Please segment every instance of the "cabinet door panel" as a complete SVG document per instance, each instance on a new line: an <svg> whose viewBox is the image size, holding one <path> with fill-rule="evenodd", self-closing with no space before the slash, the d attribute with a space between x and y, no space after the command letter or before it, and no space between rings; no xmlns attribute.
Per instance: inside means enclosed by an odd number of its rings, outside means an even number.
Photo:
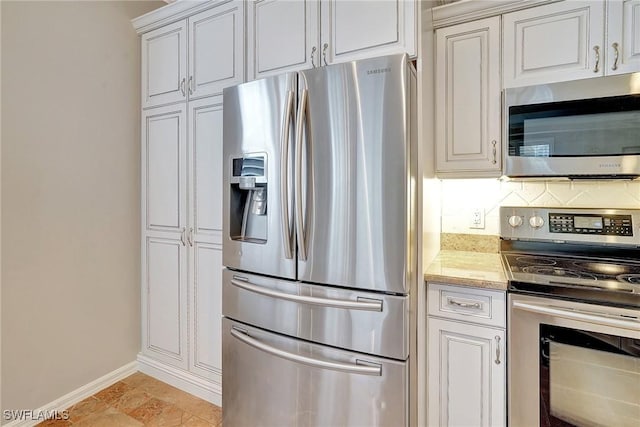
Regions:
<svg viewBox="0 0 640 427"><path fill-rule="evenodd" d="M185 168L186 132L185 113L183 104L172 107L164 107L143 111L142 126L142 133L143 213L145 230L180 232L182 228L186 226L186 172Z"/></svg>
<svg viewBox="0 0 640 427"><path fill-rule="evenodd" d="M601 76L605 67L604 24L604 1L571 1L550 4L503 15L504 87L513 87Z"/></svg>
<svg viewBox="0 0 640 427"><path fill-rule="evenodd" d="M222 96L189 102L189 152L190 164L191 218L190 223L194 230L197 240L204 240L214 243L220 243L222 224L222 167L223 109Z"/></svg>
<svg viewBox="0 0 640 427"><path fill-rule="evenodd" d="M186 21L180 21L142 35L141 41L142 45L142 59L141 63L142 77L142 100L143 108L180 101L186 99L185 85L186 81L187 38L186 27Z"/></svg>
<svg viewBox="0 0 640 427"><path fill-rule="evenodd" d="M235 1L201 13L189 18L189 54L189 92L191 98L220 94L225 87L241 83L244 79L244 44L243 3L239 1Z"/></svg>
<svg viewBox="0 0 640 427"><path fill-rule="evenodd" d="M465 172L471 176L475 173L500 173L500 113L501 97L499 73L500 58L499 53L499 17L496 17L446 28L436 31L436 117L437 173Z"/></svg>
<svg viewBox="0 0 640 427"><path fill-rule="evenodd" d="M195 242L193 250L193 272L191 305L193 332L193 348L191 362L191 370L197 374L221 383L222 353L221 349L222 293L222 245L212 245Z"/></svg>
<svg viewBox="0 0 640 427"><path fill-rule="evenodd" d="M400 0L390 1L364 1L326 0L321 3L322 13L322 49L327 43L327 62L331 63L351 60L369 56L378 56L396 53L407 53L411 56L415 55L415 12L416 2Z"/></svg>
<svg viewBox="0 0 640 427"><path fill-rule="evenodd" d="M505 426L506 389L505 376L505 334L502 330L428 317L428 352L429 400L428 409L429 425L450 426Z"/></svg>
<svg viewBox="0 0 640 427"><path fill-rule="evenodd" d="M288 0L261 0L250 2L248 15L249 19L248 29L249 77L253 79L289 71L311 68L320 64L319 48L319 3L315 0L302 0L293 2Z"/></svg>
<svg viewBox="0 0 640 427"><path fill-rule="evenodd" d="M144 352L175 366L186 367L188 362L186 355L186 324L187 320L186 297L186 280L187 276L186 247L178 240L147 237L143 249L143 317L146 321L143 326L143 332Z"/></svg>
<svg viewBox="0 0 640 427"><path fill-rule="evenodd" d="M626 0L624 1L611 1L607 2L607 63L606 74L620 74L640 71L640 0ZM617 51L617 62L616 59L616 49Z"/></svg>

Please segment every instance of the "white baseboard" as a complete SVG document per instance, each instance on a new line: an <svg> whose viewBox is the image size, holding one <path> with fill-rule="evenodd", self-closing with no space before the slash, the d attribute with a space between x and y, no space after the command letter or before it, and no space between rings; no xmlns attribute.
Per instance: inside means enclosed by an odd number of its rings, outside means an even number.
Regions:
<svg viewBox="0 0 640 427"><path fill-rule="evenodd" d="M61 412L66 409L105 388L138 371L138 363L133 361L61 397L56 400L33 411L34 414L51 413L55 411ZM7 424L2 427L31 427L44 420L26 420L15 420Z"/></svg>
<svg viewBox="0 0 640 427"><path fill-rule="evenodd" d="M144 373L209 402L218 406L222 406L222 389L220 384L213 383L201 378L181 369L173 367L143 355L139 354L137 359L139 363L139 370Z"/></svg>

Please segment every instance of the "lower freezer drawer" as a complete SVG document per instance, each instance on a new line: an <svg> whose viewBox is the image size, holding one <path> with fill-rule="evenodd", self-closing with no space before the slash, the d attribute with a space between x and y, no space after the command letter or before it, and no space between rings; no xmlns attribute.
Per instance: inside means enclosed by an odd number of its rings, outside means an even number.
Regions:
<svg viewBox="0 0 640 427"><path fill-rule="evenodd" d="M406 426L408 422L408 363L336 349L272 333L223 318L223 423L224 427L293 426Z"/></svg>

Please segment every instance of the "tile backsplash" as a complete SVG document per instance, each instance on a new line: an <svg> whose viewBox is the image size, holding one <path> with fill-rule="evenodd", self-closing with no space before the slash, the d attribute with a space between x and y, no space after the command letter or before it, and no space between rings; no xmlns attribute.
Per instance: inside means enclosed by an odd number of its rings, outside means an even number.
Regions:
<svg viewBox="0 0 640 427"><path fill-rule="evenodd" d="M453 233L499 235L499 206L505 206L589 207L594 208L640 208L640 181L505 181L494 179L468 179L456 180L442 180L441 221L441 233ZM475 209L483 210L485 218L485 227L481 229L470 228L472 214Z"/></svg>

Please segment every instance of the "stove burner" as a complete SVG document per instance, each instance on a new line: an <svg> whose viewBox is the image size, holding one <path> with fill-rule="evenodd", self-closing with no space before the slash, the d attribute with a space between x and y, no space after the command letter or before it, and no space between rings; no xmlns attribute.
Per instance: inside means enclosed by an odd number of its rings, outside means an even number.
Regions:
<svg viewBox="0 0 640 427"><path fill-rule="evenodd" d="M616 264L605 262L577 261L572 263L573 265L584 271L591 273L600 274L610 276L616 276L625 274L627 275L637 269L632 266L624 265L620 264Z"/></svg>
<svg viewBox="0 0 640 427"><path fill-rule="evenodd" d="M554 260L546 257L530 256L517 256L516 261L529 265L536 266L547 266L556 265L557 262Z"/></svg>
<svg viewBox="0 0 640 427"><path fill-rule="evenodd" d="M640 274L621 274L615 277L620 281L625 283L629 283L635 285L640 285Z"/></svg>
<svg viewBox="0 0 640 427"><path fill-rule="evenodd" d="M551 276L573 278L580 279L597 280L596 276L588 273L556 267L550 266L537 266L529 266L522 268L523 272L531 274L537 274Z"/></svg>

